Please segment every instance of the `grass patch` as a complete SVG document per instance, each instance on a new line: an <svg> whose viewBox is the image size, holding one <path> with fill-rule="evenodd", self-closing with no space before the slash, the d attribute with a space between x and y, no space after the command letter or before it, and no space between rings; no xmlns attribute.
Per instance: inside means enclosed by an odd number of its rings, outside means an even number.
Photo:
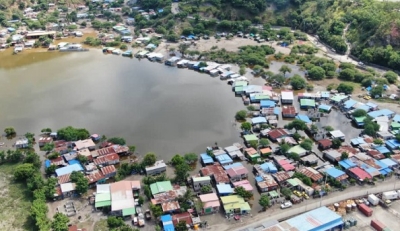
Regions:
<svg viewBox="0 0 400 231"><path fill-rule="evenodd" d="M32 202L31 192L29 192L25 184L14 182L12 176L12 172L16 165L6 164L4 165L0 165L0 203L2 207L0 214L2 218L0 222L0 226L2 230L32 230L33 222L30 217L30 210Z"/></svg>
<svg viewBox="0 0 400 231"><path fill-rule="evenodd" d="M94 230L99 231L108 231L109 229L107 224L107 220L106 219L102 219L104 220L101 220L97 222L96 223L94 227Z"/></svg>

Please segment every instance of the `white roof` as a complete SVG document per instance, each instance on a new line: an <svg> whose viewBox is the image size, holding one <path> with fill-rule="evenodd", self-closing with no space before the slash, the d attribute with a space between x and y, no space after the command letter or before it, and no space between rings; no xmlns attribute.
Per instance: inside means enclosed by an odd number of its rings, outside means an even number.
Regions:
<svg viewBox="0 0 400 231"><path fill-rule="evenodd" d="M110 185L111 193L111 199L112 203L111 208L112 211L116 211L123 210L123 209L135 207L134 199L133 197L132 186L130 181L121 181L113 183Z"/></svg>
<svg viewBox="0 0 400 231"><path fill-rule="evenodd" d="M95 187L97 188L96 192L97 194L110 193L110 184L99 184Z"/></svg>
<svg viewBox="0 0 400 231"><path fill-rule="evenodd" d="M158 160L160 161L156 161L154 165L149 167L147 167L145 168L146 172L149 171L151 171L157 169L166 167L166 165L163 160Z"/></svg>
<svg viewBox="0 0 400 231"><path fill-rule="evenodd" d="M345 137L345 134L339 130L333 130L335 131L331 131L330 134L335 138L340 138Z"/></svg>
<svg viewBox="0 0 400 231"><path fill-rule="evenodd" d="M287 100L293 100L294 98L293 92L291 91L282 91L281 94L282 99Z"/></svg>
<svg viewBox="0 0 400 231"><path fill-rule="evenodd" d="M76 147L77 151L78 150L91 147L95 147L95 144L92 139L87 139L85 140L81 140L77 141L74 143Z"/></svg>
<svg viewBox="0 0 400 231"><path fill-rule="evenodd" d="M386 116L379 116L381 117L377 117L372 121L375 121L379 123L380 122L384 122L388 123L389 122L389 118Z"/></svg>
<svg viewBox="0 0 400 231"><path fill-rule="evenodd" d="M63 183L65 184L60 184L61 192L63 193L70 192L74 190L75 190L75 183Z"/></svg>

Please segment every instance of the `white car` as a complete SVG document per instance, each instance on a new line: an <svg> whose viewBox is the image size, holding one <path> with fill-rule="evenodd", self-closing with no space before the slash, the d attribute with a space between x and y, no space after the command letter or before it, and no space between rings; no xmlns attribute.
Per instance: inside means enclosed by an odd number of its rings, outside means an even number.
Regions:
<svg viewBox="0 0 400 231"><path fill-rule="evenodd" d="M281 204L281 209L284 209L292 207L292 203L290 202L285 202Z"/></svg>

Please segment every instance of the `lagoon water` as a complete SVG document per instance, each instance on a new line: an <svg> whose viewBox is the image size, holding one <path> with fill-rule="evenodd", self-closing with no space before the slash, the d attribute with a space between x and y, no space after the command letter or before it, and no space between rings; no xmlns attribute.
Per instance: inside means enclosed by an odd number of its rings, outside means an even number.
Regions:
<svg viewBox="0 0 400 231"><path fill-rule="evenodd" d="M241 140L237 128L232 125L234 114L244 108L241 99L234 96L230 86L216 78L189 70L170 67L157 63L152 63L146 60L131 59L113 55L103 55L99 49L84 53L51 54L51 59L45 54L32 53L7 56L7 62L12 63L15 58L16 65L0 70L0 129L12 125L20 135L28 131L37 134L45 127L56 129L68 125L87 128L91 133L105 134L107 137L118 136L126 138L128 144L137 146L138 153L154 152L168 161L175 153L202 152L208 146L217 142L224 147ZM26 55L21 65L16 64L22 55ZM5 61L6 56L0 56Z"/></svg>

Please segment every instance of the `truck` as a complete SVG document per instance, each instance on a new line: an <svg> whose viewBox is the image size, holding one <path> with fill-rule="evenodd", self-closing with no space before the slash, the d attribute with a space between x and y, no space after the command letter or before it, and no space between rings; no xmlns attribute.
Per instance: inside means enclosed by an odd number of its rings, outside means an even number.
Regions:
<svg viewBox="0 0 400 231"><path fill-rule="evenodd" d="M386 201L387 200L391 200L398 199L398 193L395 191L390 191L382 193L382 200Z"/></svg>
<svg viewBox="0 0 400 231"><path fill-rule="evenodd" d="M148 208L145 212L145 216L146 220L151 220L151 214L149 209Z"/></svg>
<svg viewBox="0 0 400 231"><path fill-rule="evenodd" d="M371 220L371 221L370 225L377 231L384 231L384 230L386 227L386 225L385 225L381 222L377 220Z"/></svg>
<svg viewBox="0 0 400 231"><path fill-rule="evenodd" d="M144 227L145 225L145 221L143 213L139 213L138 216L138 226L140 227Z"/></svg>
<svg viewBox="0 0 400 231"><path fill-rule="evenodd" d="M371 195L368 195L368 201L371 205L375 206L379 204L379 198L373 194L369 194Z"/></svg>

